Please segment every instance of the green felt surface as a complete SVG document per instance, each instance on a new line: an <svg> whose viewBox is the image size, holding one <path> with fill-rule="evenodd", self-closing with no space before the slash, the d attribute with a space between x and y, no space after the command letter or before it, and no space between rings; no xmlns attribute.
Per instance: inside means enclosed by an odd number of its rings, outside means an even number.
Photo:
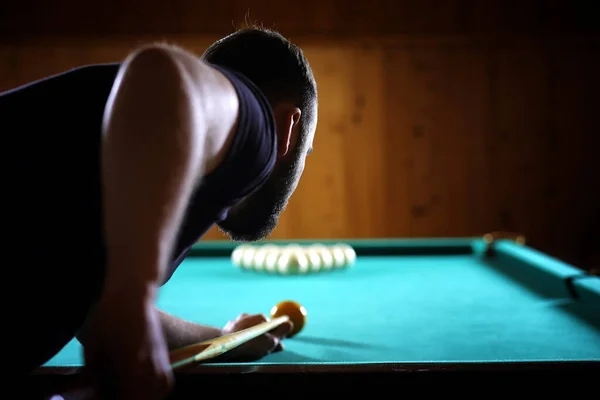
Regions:
<svg viewBox="0 0 600 400"><path fill-rule="evenodd" d="M258 364L303 363L399 363L422 362L474 362L600 360L600 289L598 277L575 282L586 293L579 299L572 298L564 284L564 278L582 274L571 267L524 247L508 244L493 261L484 259L479 253L449 254L417 254L401 256L360 255L354 266L344 271L302 276L277 276L253 272L244 272L232 266L228 257L189 257L161 292L158 306L183 318L220 327L240 313L268 313L271 306L285 299L292 299L303 304L308 310L307 326L297 337L286 340L286 351L263 358ZM73 341L47 365L72 366L82 363L79 343Z"/></svg>

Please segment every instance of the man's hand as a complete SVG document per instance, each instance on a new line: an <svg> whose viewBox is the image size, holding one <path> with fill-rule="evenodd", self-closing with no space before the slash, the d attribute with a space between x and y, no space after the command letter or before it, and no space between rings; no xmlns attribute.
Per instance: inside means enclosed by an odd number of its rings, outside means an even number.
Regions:
<svg viewBox="0 0 600 400"><path fill-rule="evenodd" d="M153 297L137 296L130 293L126 296L113 294L103 298L91 317L85 333L85 367L100 398L159 400L165 398L173 384L173 378L166 345L158 316L154 305Z"/></svg>
<svg viewBox="0 0 600 400"><path fill-rule="evenodd" d="M216 361L252 361L257 360L271 353L283 350L283 346L282 341L294 326L289 322L281 325L270 332L262 335L242 345L218 358ZM246 314L242 314L237 318L227 323L223 329L223 334L225 335L240 331L259 324L268 321L267 317L261 314L256 314L250 315Z"/></svg>

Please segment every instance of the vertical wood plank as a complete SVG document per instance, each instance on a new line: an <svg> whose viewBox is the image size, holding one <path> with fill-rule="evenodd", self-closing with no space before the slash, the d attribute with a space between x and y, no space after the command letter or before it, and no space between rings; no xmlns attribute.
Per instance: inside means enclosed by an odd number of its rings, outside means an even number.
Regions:
<svg viewBox="0 0 600 400"><path fill-rule="evenodd" d="M393 237L407 237L412 235L411 216L411 204L412 188L411 183L413 164L413 156L412 143L408 133L411 129L411 119L410 108L406 106L407 101L413 94L408 86L409 82L410 70L407 51L402 47L389 45L386 49L384 61L385 79L386 87L384 104L385 116L385 148L384 152L385 168L382 174L385 180L384 190L385 206L385 212L387 216L387 224L382 230L384 236Z"/></svg>
<svg viewBox="0 0 600 400"><path fill-rule="evenodd" d="M551 121L548 80L549 74L546 52L541 48L534 48L526 43L509 43L497 49L495 60L496 75L494 86L494 117L491 128L493 145L493 151L488 155L492 168L493 193L498 217L497 224L499 229L521 232L530 237L536 237L541 230L549 229L555 231L551 221L544 220L543 213L548 201L542 190L548 186L553 177L548 168L550 149L554 133Z"/></svg>
<svg viewBox="0 0 600 400"><path fill-rule="evenodd" d="M384 207L385 203L383 188L385 184L383 172L386 168L384 157L385 137L384 123L385 119L384 97L383 95L385 88L383 60L383 48L378 46L366 46L353 49L353 62L347 67L353 69L350 78L345 84L354 91L350 95L348 108L346 112L347 126L347 137L341 150L344 156L344 166L346 181L344 197L338 201L346 203L346 231L342 235L346 237L366 238L381 236L381 227L385 225L389 216Z"/></svg>
<svg viewBox="0 0 600 400"><path fill-rule="evenodd" d="M346 176L348 172L344 168L344 155L342 150L347 137L347 113L352 101L353 89L347 84L351 79L351 70L347 67L353 63L352 53L341 47L314 51L307 50L307 56L312 60L315 77L318 81L320 96L319 112L321 116L314 142L314 152L308 157L303 178L290 202L281 222L296 227L303 237L307 231L302 228L312 226L319 233L315 236L326 238L344 236L346 221L345 217L347 204L343 201L345 192Z"/></svg>
<svg viewBox="0 0 600 400"><path fill-rule="evenodd" d="M494 229L490 217L488 168L484 148L485 133L489 126L489 94L487 82L487 65L485 61L485 45L477 44L442 45L435 51L443 55L439 61L443 72L435 83L438 101L436 105L437 123L437 134L432 145L434 150L433 167L436 177L437 201L447 203L443 208L447 223L435 229L438 236L465 236L478 235Z"/></svg>

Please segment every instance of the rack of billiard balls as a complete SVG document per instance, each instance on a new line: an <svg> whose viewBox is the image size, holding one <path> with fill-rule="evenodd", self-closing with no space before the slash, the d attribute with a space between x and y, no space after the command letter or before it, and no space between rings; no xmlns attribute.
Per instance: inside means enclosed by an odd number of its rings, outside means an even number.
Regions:
<svg viewBox="0 0 600 400"><path fill-rule="evenodd" d="M339 243L328 245L318 243L310 244L278 244L269 243L265 244L241 244L233 250L231 256L231 261L233 265L243 270L249 270L283 275L296 274L306 274L326 272L344 269L355 264L356 258L356 252L349 244Z"/></svg>

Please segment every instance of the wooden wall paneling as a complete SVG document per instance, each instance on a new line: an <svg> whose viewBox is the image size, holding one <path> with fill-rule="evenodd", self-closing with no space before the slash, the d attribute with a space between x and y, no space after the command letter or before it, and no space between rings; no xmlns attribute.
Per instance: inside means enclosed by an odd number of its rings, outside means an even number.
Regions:
<svg viewBox="0 0 600 400"><path fill-rule="evenodd" d="M108 43L101 42L92 44L89 47L84 44L79 43L77 47L80 48L77 50L84 54L84 64L107 63L121 62L136 45L133 43L122 42L118 40L115 40Z"/></svg>
<svg viewBox="0 0 600 400"><path fill-rule="evenodd" d="M321 116L314 142L314 152L308 156L303 177L281 221L282 225L292 225L292 237L309 237L312 230L314 237L333 237L344 236L346 225L346 214L345 189L347 182L346 175L352 172L344 170L344 158L349 155L343 153L344 144L348 139L345 127L354 92L350 82L353 76L353 54L351 49L337 48L313 49L310 53L315 76L318 82L321 100L319 110Z"/></svg>
<svg viewBox="0 0 600 400"><path fill-rule="evenodd" d="M522 42L503 45L495 48L495 73L493 83L494 110L490 133L494 145L488 155L492 169L492 191L495 201L498 229L521 232L535 241L542 229L553 229L544 218L547 203L543 191L551 182L554 177L548 168L549 156L552 152L552 125L550 121L551 99L548 83L549 73L547 53L541 48Z"/></svg>
<svg viewBox="0 0 600 400"><path fill-rule="evenodd" d="M391 46L386 46L384 57L384 73L385 91L384 96L385 124L385 142L384 153L385 167L383 174L385 181L384 185L385 209L387 216L387 223L383 231L385 236L392 237L407 237L412 235L412 223L411 211L412 187L411 182L413 157L412 142L407 132L411 132L411 98L413 94L410 85L410 67L405 49L401 46Z"/></svg>
<svg viewBox="0 0 600 400"><path fill-rule="evenodd" d="M405 38L394 40L301 41L317 77L321 102L320 119L313 154L308 157L305 174L273 238L452 236L479 234L491 229L519 230L529 236L532 245L573 262L598 263L600 194L598 152L599 139L597 117L600 104L600 59L598 42L570 40L497 39L466 39ZM118 61L147 37L121 38L43 38L0 46L0 90L6 89L86 63ZM186 36L168 39L200 54L215 38ZM224 239L215 228L205 239Z"/></svg>
<svg viewBox="0 0 600 400"><path fill-rule="evenodd" d="M353 72L347 79L340 83L349 87L353 93L348 93L347 108L345 115L346 138L343 142L344 166L346 186L344 196L339 202L346 202L346 231L342 236L347 237L365 238L381 236L389 222L390 213L385 208L385 169L384 148L387 144L385 126L386 116L384 104L385 82L383 62L384 46L366 45L364 46L348 46L347 51L351 52L353 59L347 66Z"/></svg>
<svg viewBox="0 0 600 400"><path fill-rule="evenodd" d="M577 50L566 51L562 46L555 46L550 52L548 61L552 76L548 83L550 85L552 130L548 131L550 135L551 153L548 157L547 172L553 178L544 189L542 193L545 198L545 213L547 219L543 225L548 229L539 239L544 250L552 249L551 251L558 256L565 256L579 247L576 242L583 239L580 233L580 227L586 223L582 218L580 201L582 197L579 186L582 163L581 158L585 156L584 136L586 132L586 107L582 107L582 96L585 92L586 81L581 79L582 57Z"/></svg>
<svg viewBox="0 0 600 400"><path fill-rule="evenodd" d="M387 80L389 89L393 91L386 100L389 105L387 139L391 145L388 151L388 163L392 201L397 202L399 197L403 197L405 210L398 215L399 225L391 228L394 236L451 236L471 234L467 220L474 218L471 204L477 199L469 198L469 171L471 171L470 151L475 145L474 153L479 152L478 141L471 141L481 128L468 123L470 112L460 108L463 103L474 96L476 100L470 102L473 106L484 107L486 99L481 91L471 94L469 78L459 72L466 53L456 48L445 48L435 44L429 44L424 46L408 46L392 51L392 57L387 66L388 73ZM457 57L461 60L453 63L447 61ZM482 68L470 72L482 74Z"/></svg>
<svg viewBox="0 0 600 400"><path fill-rule="evenodd" d="M598 157L600 146L600 125L597 120L600 107L600 54L598 44L561 42L550 49L549 65L552 70L552 78L550 82L552 93L552 108L550 112L553 128L553 152L549 155L548 164L553 174L554 179L544 192L548 204L543 217L548 219L544 225L548 227L548 232L538 233L541 246L547 251L567 259L572 259L589 267L600 268L600 162Z"/></svg>
<svg viewBox="0 0 600 400"><path fill-rule="evenodd" d="M489 169L486 161L484 136L489 127L489 115L490 95L487 83L486 45L482 43L441 43L432 50L438 55L434 67L437 71L437 77L428 83L427 88L431 96L435 98L435 108L432 112L435 117L435 129L430 136L433 157L431 161L436 191L430 200L432 207L436 207L441 211L437 222L441 225L433 229L437 236L462 236L479 235L495 229L490 217L491 210L489 203Z"/></svg>
<svg viewBox="0 0 600 400"><path fill-rule="evenodd" d="M404 94L403 101L395 106L404 110L406 121L397 120L402 130L397 133L406 136L408 144L407 149L410 153L408 191L410 202L410 236L421 237L427 232L431 232L435 237L440 230L448 231L448 195L439 182L445 179L450 165L440 172L435 169L436 146L441 128L438 109L441 105L439 99L439 92L444 76L443 55L436 51L435 46L426 46L419 48L409 46L403 53L405 73L401 75L404 79L394 88ZM445 127L450 132L453 127Z"/></svg>
<svg viewBox="0 0 600 400"><path fill-rule="evenodd" d="M14 49L17 67L14 70L14 80L20 85L31 81L40 79L50 75L59 73L83 63L84 54L79 49L71 47L70 45L55 45L38 44L24 47L16 46Z"/></svg>

